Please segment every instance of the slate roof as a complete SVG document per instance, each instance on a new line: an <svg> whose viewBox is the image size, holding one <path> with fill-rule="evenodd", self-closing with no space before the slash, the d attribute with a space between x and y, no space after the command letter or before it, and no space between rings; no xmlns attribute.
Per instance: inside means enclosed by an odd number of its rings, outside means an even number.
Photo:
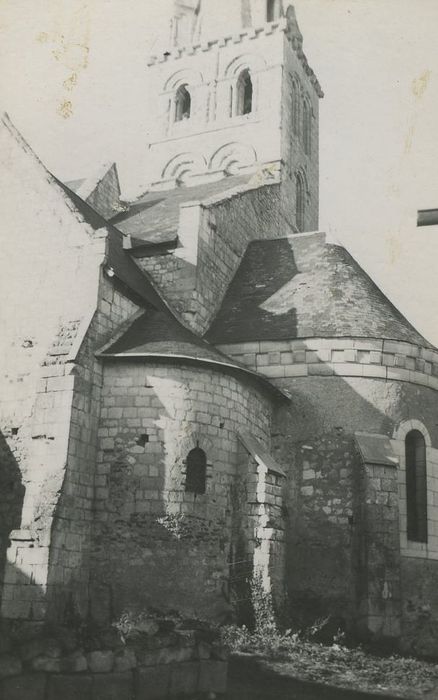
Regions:
<svg viewBox="0 0 438 700"><path fill-rule="evenodd" d="M171 243L175 241L179 220L179 208L181 204L192 201L201 201L226 192L234 188L247 185L255 174L246 174L227 177L221 180L190 187L180 187L164 191L148 192L130 205L127 211L116 215L111 221L120 231L135 237L134 245L139 245L140 241L156 244Z"/></svg>
<svg viewBox="0 0 438 700"><path fill-rule="evenodd" d="M81 178L83 179L78 179L66 182L65 184L68 188L74 192L77 192L85 181L86 181L86 178Z"/></svg>
<svg viewBox="0 0 438 700"><path fill-rule="evenodd" d="M306 234L271 240L260 240L250 243L238 270L229 287L219 311L206 335L210 343L223 344L256 340L281 340L314 337L368 337L406 341L426 347L433 347L407 320L387 298L347 251L339 245L325 244L322 234Z"/></svg>
<svg viewBox="0 0 438 700"><path fill-rule="evenodd" d="M197 363L202 362L217 366L224 370L245 375L249 378L263 384L271 393L285 398L284 394L275 387L266 378L242 365L216 349L184 326L174 317L167 313L160 310L150 308L132 321L120 336L107 344L98 354L103 358L126 358L131 359L145 357L173 358L175 360L193 361Z"/></svg>
<svg viewBox="0 0 438 700"><path fill-rule="evenodd" d="M123 234L110 224L89 205L59 180L54 178L60 187L61 187L88 224L95 230L102 228L108 229L108 242L107 267L113 269L115 277L134 295L136 301L145 302L159 309L167 308L163 300L153 286L146 273L142 272L123 247Z"/></svg>
<svg viewBox="0 0 438 700"><path fill-rule="evenodd" d="M89 205L60 181L54 178L70 199L89 225L95 230L104 227L108 230L108 243L107 266L113 269L115 277L145 303L145 312L135 319L117 339L107 344L99 353L103 357L114 357L112 358L151 356L178 358L197 363L204 362L220 366L226 371L245 375L249 379L263 385L272 395L286 399L285 395L266 378L238 363L208 344L179 322L174 316L152 284L147 275L140 270L123 247L123 234L108 222Z"/></svg>

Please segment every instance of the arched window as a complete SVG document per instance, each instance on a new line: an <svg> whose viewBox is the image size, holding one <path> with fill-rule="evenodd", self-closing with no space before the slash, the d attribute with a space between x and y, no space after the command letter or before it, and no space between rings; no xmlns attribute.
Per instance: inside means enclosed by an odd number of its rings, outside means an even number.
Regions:
<svg viewBox="0 0 438 700"><path fill-rule="evenodd" d="M423 542L427 542L427 485L426 462L426 449L425 440L421 432L417 430L411 430L405 437L406 483L407 521L407 537L409 541Z"/></svg>
<svg viewBox="0 0 438 700"><path fill-rule="evenodd" d="M291 109L292 107L291 117L292 127L292 131L295 135L299 135L300 123L300 110L301 98L299 86L296 79L292 78L292 102Z"/></svg>
<svg viewBox="0 0 438 700"><path fill-rule="evenodd" d="M267 0L266 8L266 16L267 22L271 22L279 18L279 4L278 0Z"/></svg>
<svg viewBox="0 0 438 700"><path fill-rule="evenodd" d="M175 98L175 122L181 121L190 117L191 107L191 97L186 85L181 85L177 90Z"/></svg>
<svg viewBox="0 0 438 700"><path fill-rule="evenodd" d="M197 494L204 494L206 489L206 454L201 448L197 447L188 452L186 463L186 474L185 491Z"/></svg>
<svg viewBox="0 0 438 700"><path fill-rule="evenodd" d="M241 72L238 78L236 88L236 115L243 115L251 113L252 111L253 87L249 71L246 69Z"/></svg>
<svg viewBox="0 0 438 700"><path fill-rule="evenodd" d="M310 155L311 151L311 138L312 118L312 114L311 107L306 98L303 104L303 144L304 150L307 155Z"/></svg>
<svg viewBox="0 0 438 700"><path fill-rule="evenodd" d="M296 224L298 231L303 232L305 225L305 208L306 188L304 179L300 172L296 176Z"/></svg>

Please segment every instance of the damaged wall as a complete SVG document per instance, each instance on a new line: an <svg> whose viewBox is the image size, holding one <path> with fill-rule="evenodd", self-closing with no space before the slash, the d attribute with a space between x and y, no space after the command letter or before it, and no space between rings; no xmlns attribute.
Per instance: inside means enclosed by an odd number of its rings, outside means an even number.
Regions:
<svg viewBox="0 0 438 700"><path fill-rule="evenodd" d="M0 379L1 459L0 479L5 485L0 502L0 546L4 549L7 536L11 540L3 584L2 613L5 617L41 619L59 616L67 599L74 593L78 610L83 616L87 610L88 551L94 493L94 475L97 417L100 407L99 387L102 375L94 355L97 343L106 341L109 334L138 307L118 292L100 270L108 248L106 229L96 229L85 220L70 198L38 160L5 117L0 128L0 139L4 161L0 176L2 207L10 229L2 240L2 261L1 280L3 297L11 300L1 308L2 352L6 369Z"/></svg>
<svg viewBox="0 0 438 700"><path fill-rule="evenodd" d="M277 411L273 425L273 455L289 476L285 498L287 538L286 576L292 620L305 625L330 614L335 620L363 636L401 638L405 650L437 653L438 625L438 607L433 587L438 561L435 503L438 492L436 402L434 353L424 350L424 360L419 357L420 351L404 343L385 342L385 352L378 351L378 340L354 339L311 339L307 341L244 343L221 346L227 353L270 377L281 388L290 392L291 403ZM404 421L421 424L430 436L431 447L427 447L429 516L428 546L406 543L405 505L406 493L403 468L364 463L355 445L355 431L361 431L389 437L397 458L402 459L404 441L393 439ZM421 577L421 585L416 585L416 578Z"/></svg>
<svg viewBox="0 0 438 700"><path fill-rule="evenodd" d="M92 580L92 615L99 620L114 619L126 609L140 610L150 606L174 608L196 616L223 617L229 614L228 569L230 550L232 509L230 490L236 476L238 453L237 429L250 430L266 448L269 442L271 402L257 390L210 368L174 366L168 362L157 364L129 361L107 362L105 366L96 483L96 512ZM206 494L185 491L187 454L197 446L205 452L207 460Z"/></svg>
<svg viewBox="0 0 438 700"><path fill-rule="evenodd" d="M18 581L26 585L32 581L40 599L46 583L48 559L47 522L40 511L53 510L62 481L66 457L73 379L64 365L81 323L88 318L97 301L100 263L105 251L105 238L95 234L75 210L72 204L5 117L0 128L0 138L2 153L1 186L2 212L9 225L2 239L1 275L2 297L10 301L1 308L1 350L6 369L0 379L0 426L8 456L7 464L2 464L2 470L13 469L19 514L14 519L14 528L37 528L46 540L41 542L44 551L32 552L33 559L25 563L13 545L6 575L8 587L4 590L3 613L12 616L27 616L31 606L28 598L12 597L10 587ZM39 602L34 611L37 616L45 613ZM56 367L47 372L46 357ZM21 481L25 490L23 508L19 502L23 497ZM30 541L28 535L19 541Z"/></svg>

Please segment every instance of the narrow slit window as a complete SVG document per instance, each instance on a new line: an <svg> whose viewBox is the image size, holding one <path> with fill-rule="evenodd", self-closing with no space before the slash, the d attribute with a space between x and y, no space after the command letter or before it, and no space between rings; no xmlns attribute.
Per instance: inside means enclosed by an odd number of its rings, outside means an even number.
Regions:
<svg viewBox="0 0 438 700"><path fill-rule="evenodd" d="M197 494L204 494L206 490L206 468L207 462L205 452L197 446L188 453L186 461L186 476L185 491Z"/></svg>
<svg viewBox="0 0 438 700"><path fill-rule="evenodd" d="M236 115L243 115L251 113L253 108L253 87L250 74L248 70L244 70L238 77L236 91Z"/></svg>
<svg viewBox="0 0 438 700"><path fill-rule="evenodd" d="M312 116L311 109L309 104L306 99L303 104L303 144L304 150L307 155L310 155L311 151L311 138Z"/></svg>
<svg viewBox="0 0 438 700"><path fill-rule="evenodd" d="M412 430L407 435L405 441L406 476L407 525L407 537L410 541L427 543L427 534L427 480L426 457L426 447L423 435L417 430Z"/></svg>
<svg viewBox="0 0 438 700"><path fill-rule="evenodd" d="M305 225L305 184L303 178L301 174L297 174L296 179L296 225L299 232L303 232Z"/></svg>
<svg viewBox="0 0 438 700"><path fill-rule="evenodd" d="M292 125L292 130L293 134L298 135L300 126L300 92L299 88L295 79L292 79L292 113L291 117Z"/></svg>
<svg viewBox="0 0 438 700"><path fill-rule="evenodd" d="M176 93L175 102L175 123L190 118L191 108L191 97L186 85L181 85L178 89Z"/></svg>

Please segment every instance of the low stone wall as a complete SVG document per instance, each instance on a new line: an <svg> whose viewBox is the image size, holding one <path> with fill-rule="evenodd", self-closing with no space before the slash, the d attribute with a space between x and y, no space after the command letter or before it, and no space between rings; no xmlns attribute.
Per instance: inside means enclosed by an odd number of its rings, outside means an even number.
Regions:
<svg viewBox="0 0 438 700"><path fill-rule="evenodd" d="M176 624L167 618L159 621L149 617L129 630L109 628L96 632L72 630L66 627L53 630L50 637L43 629L35 636L35 628L19 628L2 624L0 641L0 700L110 700L151 700L186 695L205 697L225 692L228 666L226 655L211 630L199 623L182 621Z"/></svg>
<svg viewBox="0 0 438 700"><path fill-rule="evenodd" d="M224 693L226 688L226 661L195 661L189 662L140 668L136 671L70 674L62 673L34 673L24 674L5 679L0 684L1 696L2 700L113 700L153 700L197 693L207 696L212 693Z"/></svg>

